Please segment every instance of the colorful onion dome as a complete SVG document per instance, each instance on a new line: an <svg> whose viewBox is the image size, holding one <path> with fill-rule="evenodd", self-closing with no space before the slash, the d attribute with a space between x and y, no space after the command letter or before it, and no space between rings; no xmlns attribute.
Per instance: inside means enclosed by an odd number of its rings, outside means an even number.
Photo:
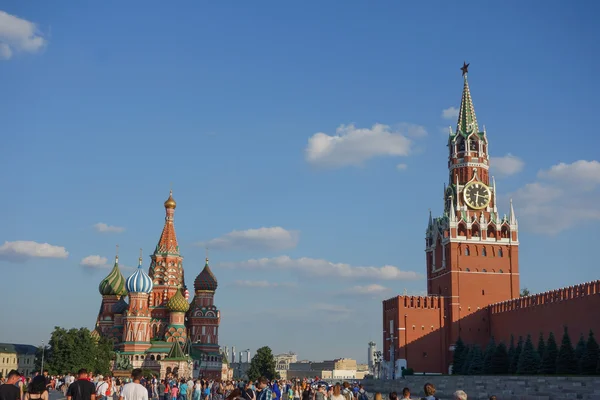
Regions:
<svg viewBox="0 0 600 400"><path fill-rule="evenodd" d="M184 313L188 311L190 306L182 294L181 290L177 290L175 294L169 300L166 305L169 310L173 312L182 312Z"/></svg>
<svg viewBox="0 0 600 400"><path fill-rule="evenodd" d="M99 287L99 291L101 295L105 296L112 295L123 296L127 294L127 291L125 287L125 279L122 274L119 268L118 263L118 256L116 256L114 266L109 275L100 282Z"/></svg>
<svg viewBox="0 0 600 400"><path fill-rule="evenodd" d="M140 254L138 267L136 271L126 280L126 288L129 293L150 293L153 288L153 283L151 279L146 272L142 269L142 258Z"/></svg>
<svg viewBox="0 0 600 400"><path fill-rule="evenodd" d="M194 287L197 292L202 290L209 291L215 291L218 285L217 280L210 268L208 264L208 258L206 258L206 263L204 268L201 272L196 278L194 282Z"/></svg>
<svg viewBox="0 0 600 400"><path fill-rule="evenodd" d="M169 198L165 201L164 206L166 208L175 209L176 207L176 203L172 196L172 189L170 192Z"/></svg>
<svg viewBox="0 0 600 400"><path fill-rule="evenodd" d="M121 299L112 306L112 312L115 314L123 314L128 308L128 303L126 302L124 297L121 298Z"/></svg>

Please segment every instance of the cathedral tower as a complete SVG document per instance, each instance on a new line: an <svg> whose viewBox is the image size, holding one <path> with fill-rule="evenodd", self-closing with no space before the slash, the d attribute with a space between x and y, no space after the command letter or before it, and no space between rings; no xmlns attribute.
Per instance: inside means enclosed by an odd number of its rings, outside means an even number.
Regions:
<svg viewBox="0 0 600 400"><path fill-rule="evenodd" d="M190 334L191 339L194 347L205 352L219 354L218 337L218 331L220 320L220 313L214 304L214 296L218 285L217 280L210 268L207 258L203 269L195 280L194 284L195 294L188 315Z"/></svg>
<svg viewBox="0 0 600 400"><path fill-rule="evenodd" d="M151 317L149 307L149 294L152 292L153 284L151 279L142 268L142 255L140 249L140 256L137 270L126 280L126 289L129 293L129 303L128 310L124 312L123 351L132 353L143 352L149 348L151 336L150 331L150 325Z"/></svg>
<svg viewBox="0 0 600 400"><path fill-rule="evenodd" d="M519 297L518 242L518 226L511 200L509 217L498 212L495 180L489 174L489 150L486 129L479 129L467 78L468 64L463 64L463 89L457 125L455 131L450 130L448 141L449 156L448 160L449 178L448 184L444 189L444 214L438 218L433 218L430 213L426 234L427 289L429 295L436 295L445 298L445 314L449 324L447 343L454 343L459 336L471 343L483 341L489 337L489 326L484 317L470 316L490 304Z"/></svg>
<svg viewBox="0 0 600 400"><path fill-rule="evenodd" d="M102 301L96 325L96 329L101 335L109 337L117 340L121 338L114 337L114 333L113 329L116 311L118 311L115 306L122 298L128 294L125 288L125 280L119 268L118 261L118 253L115 258L115 262L113 268L106 278L101 281L99 285L99 291L102 296Z"/></svg>
<svg viewBox="0 0 600 400"><path fill-rule="evenodd" d="M170 298L174 296L179 289L185 286L184 279L184 273L182 264L183 258L180 254L174 226L174 216L176 204L171 191L169 197L164 204L166 216L164 226L159 241L151 258L151 263L149 271L149 275L153 282L153 290L150 296L150 306L154 320L152 337L159 338L163 336L169 320L169 311L166 305Z"/></svg>

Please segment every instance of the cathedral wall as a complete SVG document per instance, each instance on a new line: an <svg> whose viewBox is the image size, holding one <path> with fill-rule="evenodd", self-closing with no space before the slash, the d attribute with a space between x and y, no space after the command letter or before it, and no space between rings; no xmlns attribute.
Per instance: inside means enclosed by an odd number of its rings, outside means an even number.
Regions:
<svg viewBox="0 0 600 400"><path fill-rule="evenodd" d="M563 325L568 327L571 340L575 345L581 333L586 336L591 328L595 333L600 332L600 318L596 317L600 308L600 281L596 281L520 298L496 304L490 305L491 332L497 342L502 341L509 343L511 334L515 335L515 342L520 335L525 339L527 334L531 334L536 343L540 331L547 339L549 332L553 332L559 345L563 332Z"/></svg>

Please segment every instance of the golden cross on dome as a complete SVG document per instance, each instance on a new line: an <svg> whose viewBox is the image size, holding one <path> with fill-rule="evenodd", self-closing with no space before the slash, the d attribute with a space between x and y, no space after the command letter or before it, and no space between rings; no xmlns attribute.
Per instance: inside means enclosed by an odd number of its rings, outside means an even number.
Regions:
<svg viewBox="0 0 600 400"><path fill-rule="evenodd" d="M468 68L470 64L470 63L463 62L463 67L461 67L462 74L463 76L467 74L468 72Z"/></svg>

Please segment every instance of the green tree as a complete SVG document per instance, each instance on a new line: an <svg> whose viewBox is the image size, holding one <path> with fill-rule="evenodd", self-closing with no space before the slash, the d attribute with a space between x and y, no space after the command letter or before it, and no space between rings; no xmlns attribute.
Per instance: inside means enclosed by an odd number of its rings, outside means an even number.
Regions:
<svg viewBox="0 0 600 400"><path fill-rule="evenodd" d="M517 374L522 375L534 375L538 372L540 360L539 355L534 347L532 342L531 335L528 335L519 358L517 366Z"/></svg>
<svg viewBox="0 0 600 400"><path fill-rule="evenodd" d="M105 373L110 370L110 360L112 357L112 349L106 339L94 340L88 328L74 328L67 330L56 326L48 343L48 347L44 351L44 369L47 369L51 375L57 375L76 371L81 368L85 368L91 371ZM41 364L41 353L36 358L36 365Z"/></svg>
<svg viewBox="0 0 600 400"><path fill-rule="evenodd" d="M537 351L541 362L542 359L545 351L546 346L543 333L541 331L538 340Z"/></svg>
<svg viewBox="0 0 600 400"><path fill-rule="evenodd" d="M517 372L518 367L518 363L521 353L523 349L523 338L519 336L519 340L510 363L509 373L514 374L518 373Z"/></svg>
<svg viewBox="0 0 600 400"><path fill-rule="evenodd" d="M582 373L580 368L582 359L586 349L586 341L584 336L581 332L579 340L575 348L575 357L577 361L578 369L578 373Z"/></svg>
<svg viewBox="0 0 600 400"><path fill-rule="evenodd" d="M578 364L572 344L571 340L568 333L568 329L565 325L561 343L556 362L556 373L560 375L568 375L577 374L578 370Z"/></svg>
<svg viewBox="0 0 600 400"><path fill-rule="evenodd" d="M271 350L269 346L265 346L258 349L251 361L251 364L247 373L249 379L253 381L257 379L262 376L265 376L268 380L278 379L278 374L275 369L275 361Z"/></svg>
<svg viewBox="0 0 600 400"><path fill-rule="evenodd" d="M471 351L472 355L470 358L468 369L468 375L479 375L483 374L483 356L481 348L477 345L474 345Z"/></svg>
<svg viewBox="0 0 600 400"><path fill-rule="evenodd" d="M473 350L472 346L466 346L465 350L465 354L463 364L461 368L460 374L463 375L468 375L469 368L473 355L474 354L472 350Z"/></svg>
<svg viewBox="0 0 600 400"><path fill-rule="evenodd" d="M111 367L112 361L114 357L114 343L111 339L104 337L100 337L95 344L95 352L96 356L95 359L94 372L98 374L107 375L111 371Z"/></svg>
<svg viewBox="0 0 600 400"><path fill-rule="evenodd" d="M531 294L528 288L524 288L521 290L520 297L525 297L530 295Z"/></svg>
<svg viewBox="0 0 600 400"><path fill-rule="evenodd" d="M492 362L496 349L496 345L494 337L492 336L486 348L483 358L483 373L486 374L492 374L493 372Z"/></svg>
<svg viewBox="0 0 600 400"><path fill-rule="evenodd" d="M540 366L539 373L545 375L556 374L556 361L558 353L558 349L556 341L553 332L550 332L543 357Z"/></svg>
<svg viewBox="0 0 600 400"><path fill-rule="evenodd" d="M459 337L455 345L453 356L453 362L452 371L453 375L457 375L462 372L462 368L465 362L465 358L467 355L467 349L464 343L460 337Z"/></svg>
<svg viewBox="0 0 600 400"><path fill-rule="evenodd" d="M492 373L497 375L502 374L507 374L509 370L510 360L509 361L508 351L505 344L501 342L496 348L496 350L492 359Z"/></svg>
<svg viewBox="0 0 600 400"><path fill-rule="evenodd" d="M600 349L598 344L595 339L594 334L592 330L590 330L587 341L586 345L586 349L580 363L580 372L585 375L595 375L597 366L600 365Z"/></svg>
<svg viewBox="0 0 600 400"><path fill-rule="evenodd" d="M511 334L509 347L508 350L509 367L507 373L510 373L510 366L514 357L515 351L516 350L514 340L514 336Z"/></svg>

